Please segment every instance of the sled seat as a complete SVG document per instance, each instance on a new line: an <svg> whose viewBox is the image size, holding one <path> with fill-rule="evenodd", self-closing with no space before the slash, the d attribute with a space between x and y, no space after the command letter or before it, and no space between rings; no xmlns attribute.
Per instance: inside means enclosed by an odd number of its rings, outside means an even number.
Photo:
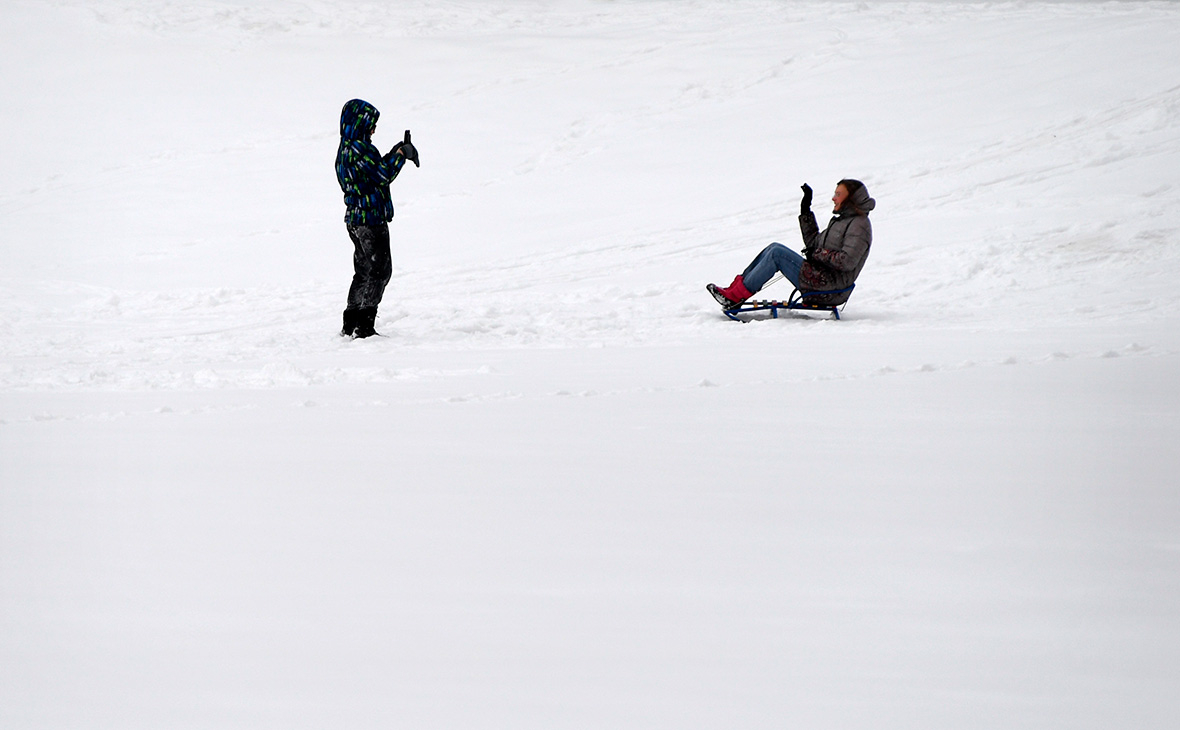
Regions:
<svg viewBox="0 0 1180 730"><path fill-rule="evenodd" d="M840 320L840 308L845 305L856 285L853 284L845 288L836 290L810 291L802 294L796 287L787 301L771 300L748 300L734 307L723 310L727 317L736 321L742 321L736 315L759 311L770 311L772 318L777 318L779 309L830 312L836 320Z"/></svg>

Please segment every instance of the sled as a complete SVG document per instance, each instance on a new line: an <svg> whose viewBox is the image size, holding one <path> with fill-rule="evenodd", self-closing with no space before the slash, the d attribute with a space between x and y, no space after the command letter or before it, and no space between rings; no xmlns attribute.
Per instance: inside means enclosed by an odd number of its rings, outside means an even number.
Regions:
<svg viewBox="0 0 1180 730"><path fill-rule="evenodd" d="M794 310L824 312L830 312L836 320L840 320L840 310L846 303L856 284L836 290L810 291L803 295L796 287L787 301L771 300L748 300L736 306L723 310L726 316L735 321L743 321L736 315L760 311L770 311L772 318L777 318L779 310ZM815 298L822 297L835 297L835 303L818 303Z"/></svg>

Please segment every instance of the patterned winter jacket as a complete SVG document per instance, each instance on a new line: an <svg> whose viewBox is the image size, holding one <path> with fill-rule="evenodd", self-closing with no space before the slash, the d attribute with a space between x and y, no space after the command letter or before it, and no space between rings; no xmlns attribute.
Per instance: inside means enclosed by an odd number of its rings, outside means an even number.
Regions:
<svg viewBox="0 0 1180 730"><path fill-rule="evenodd" d="M820 231L814 214L810 211L798 217L807 256L800 270L799 289L801 293L847 288L855 281L866 261L872 241L872 232L868 214L875 206L875 201L868 194L866 188L860 188L852 196L848 206L832 218L825 230ZM833 304L841 303L848 298L846 294L826 298Z"/></svg>
<svg viewBox="0 0 1180 730"><path fill-rule="evenodd" d="M360 99L353 99L346 103L341 113L340 128L341 138L335 164L337 178L344 195L346 208L345 222L355 225L372 225L393 220L394 211L389 191L389 183L396 178L406 160L396 147L383 157L370 140L379 116L378 110L370 104Z"/></svg>

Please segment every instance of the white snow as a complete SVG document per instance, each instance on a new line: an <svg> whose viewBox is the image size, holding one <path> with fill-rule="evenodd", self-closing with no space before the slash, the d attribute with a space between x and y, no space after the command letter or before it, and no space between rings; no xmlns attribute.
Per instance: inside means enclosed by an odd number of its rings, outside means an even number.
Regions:
<svg viewBox="0 0 1180 730"><path fill-rule="evenodd" d="M698 0L431 1L9 0L0 12L0 728L1174 728L1180 720L1180 385L1180 2L860 3ZM836 179L861 177L877 200L874 250L841 321L801 316L734 324L719 313L703 285L728 282L766 242L797 246L799 184L813 185L819 218ZM377 325L385 337L353 342L336 336L352 263L333 166L341 105L359 96L384 112L374 140L385 150L411 128L423 162L394 181L394 274Z"/></svg>

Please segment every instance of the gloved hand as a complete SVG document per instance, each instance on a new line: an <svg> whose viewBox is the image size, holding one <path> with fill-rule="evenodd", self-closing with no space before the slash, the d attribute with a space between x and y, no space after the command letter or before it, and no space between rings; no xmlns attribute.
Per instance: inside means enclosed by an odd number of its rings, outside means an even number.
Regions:
<svg viewBox="0 0 1180 730"><path fill-rule="evenodd" d="M801 187L803 194L801 202L801 214L805 215L810 211L813 194L812 190L808 184L804 183Z"/></svg>
<svg viewBox="0 0 1180 730"><path fill-rule="evenodd" d="M405 131L404 141L398 143L394 148L394 152L400 153L404 158L413 163L416 167L420 167L418 153L411 141L411 134L409 129Z"/></svg>

